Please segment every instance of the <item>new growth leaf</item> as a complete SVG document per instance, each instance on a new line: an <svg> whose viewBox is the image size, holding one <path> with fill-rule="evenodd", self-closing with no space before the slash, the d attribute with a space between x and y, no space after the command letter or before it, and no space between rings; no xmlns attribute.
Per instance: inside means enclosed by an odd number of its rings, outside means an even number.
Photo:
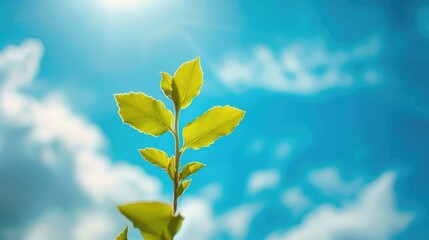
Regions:
<svg viewBox="0 0 429 240"><path fill-rule="evenodd" d="M203 73L200 63L200 58L183 63L177 70L173 76L165 72L161 72L161 78L160 87L166 97L172 101L174 106L174 114L166 108L163 102L140 92L136 93L114 94L122 121L142 133L157 137L168 131L172 133L174 139L175 153L169 157L165 151L154 148L138 149L143 159L165 171L173 182L173 200L171 205L160 202L137 202L119 206L119 211L133 223L134 227L139 229L144 240L172 240L180 228L184 218L178 213L177 208L179 198L189 187L192 180L188 178L203 168L205 164L198 162L191 162L180 168L180 160L185 150L190 148L197 150L203 147L207 147L215 142L218 138L230 134L238 125L244 117L245 112L237 108L229 106L215 106L185 126L182 132L183 144L180 140L179 115L181 110L189 107L195 97L199 95L203 82ZM118 236L115 240L127 240L127 227Z"/></svg>
<svg viewBox="0 0 429 240"><path fill-rule="evenodd" d="M115 98L119 109L119 113L124 123L128 124L140 132L154 136L158 136L169 130L172 130L172 126L174 119L172 112L166 109L162 102L146 95L143 93L135 93L131 92L126 94L115 94Z"/></svg>

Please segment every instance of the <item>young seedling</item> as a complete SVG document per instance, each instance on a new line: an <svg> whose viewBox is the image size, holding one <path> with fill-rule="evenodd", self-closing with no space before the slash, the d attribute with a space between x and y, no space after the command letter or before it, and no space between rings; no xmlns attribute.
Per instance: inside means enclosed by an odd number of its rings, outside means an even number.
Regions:
<svg viewBox="0 0 429 240"><path fill-rule="evenodd" d="M140 132L157 137L167 132L173 133L175 143L175 154L171 156L161 150L154 148L139 149L141 156L147 161L164 170L173 182L173 200L171 205L160 202L139 202L122 205L118 207L120 212L133 222L134 227L138 228L145 240L172 240L180 228L184 218L179 214L177 208L179 198L190 185L191 180L187 178L205 166L199 162L192 162L180 168L180 161L183 154L187 149L197 150L203 147L207 147L215 142L218 138L230 134L244 117L245 111L229 106L215 106L185 126L182 131L183 143L181 143L179 133L179 115L181 110L187 108L199 93L203 83L203 72L200 65L200 59L196 58L181 65L173 76L161 71L161 81L160 86L166 97L173 101L174 107L174 114L166 108L162 101L155 99L140 92L138 93L114 94L122 121ZM119 240L127 240L128 227L115 239Z"/></svg>

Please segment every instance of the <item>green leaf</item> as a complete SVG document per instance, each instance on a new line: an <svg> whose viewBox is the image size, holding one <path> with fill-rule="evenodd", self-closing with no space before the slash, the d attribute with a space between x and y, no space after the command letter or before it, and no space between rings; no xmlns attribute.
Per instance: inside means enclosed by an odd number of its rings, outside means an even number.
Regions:
<svg viewBox="0 0 429 240"><path fill-rule="evenodd" d="M162 102L142 93L135 93L131 92L126 94L114 94L119 109L119 113L124 123L128 124L139 131L154 136L158 136L169 130L172 130L172 126L174 119L172 112L167 110Z"/></svg>
<svg viewBox="0 0 429 240"><path fill-rule="evenodd" d="M163 237L164 237L163 239L167 240L171 240L174 235L180 230L182 222L183 222L183 217L174 217L170 222L168 226L168 231L164 231ZM173 233L175 234L172 234Z"/></svg>
<svg viewBox="0 0 429 240"><path fill-rule="evenodd" d="M172 99L172 78L169 74L165 72L161 72L161 76L162 78L160 84L160 86L164 93L166 97Z"/></svg>
<svg viewBox="0 0 429 240"><path fill-rule="evenodd" d="M216 141L219 137L224 136L230 134L244 117L245 111L227 105L223 107L219 106L214 107L187 125L183 130L184 145L183 150L188 148L192 148L196 150L202 147L206 147L210 145Z"/></svg>
<svg viewBox="0 0 429 240"><path fill-rule="evenodd" d="M180 197L189 186L192 180L186 180L181 183L180 184L178 190L178 197Z"/></svg>
<svg viewBox="0 0 429 240"><path fill-rule="evenodd" d="M179 230L183 221L183 217L179 215L173 216L172 213L172 209L170 205L165 203L159 202L138 202L129 204L118 206L120 212L133 222L134 227L139 229L141 233L145 240L171 240Z"/></svg>
<svg viewBox="0 0 429 240"><path fill-rule="evenodd" d="M172 96L173 100L179 107L183 109L190 105L194 97L198 95L203 84L203 72L200 65L200 58L198 57L191 61L186 62L181 65L175 73L172 82Z"/></svg>
<svg viewBox="0 0 429 240"><path fill-rule="evenodd" d="M168 168L169 162L169 158L167 154L163 151L155 148L148 148L144 149L139 149L139 151L142 157L146 160L154 165L159 167L165 170Z"/></svg>
<svg viewBox="0 0 429 240"><path fill-rule="evenodd" d="M116 238L116 240L127 240L128 229L128 225Z"/></svg>
<svg viewBox="0 0 429 240"><path fill-rule="evenodd" d="M192 162L187 164L182 168L182 170L179 176L180 181L184 180L185 179L191 175L195 173L199 170L205 166L206 165L199 162Z"/></svg>
<svg viewBox="0 0 429 240"><path fill-rule="evenodd" d="M168 167L167 172L171 179L174 181L175 165L175 157L174 155L170 158Z"/></svg>

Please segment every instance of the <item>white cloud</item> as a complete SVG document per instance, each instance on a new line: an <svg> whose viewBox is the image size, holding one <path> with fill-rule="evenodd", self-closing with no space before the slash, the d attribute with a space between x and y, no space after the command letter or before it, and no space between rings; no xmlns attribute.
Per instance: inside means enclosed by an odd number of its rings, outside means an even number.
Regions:
<svg viewBox="0 0 429 240"><path fill-rule="evenodd" d="M385 240L389 239L397 233L405 229L411 222L414 218L414 213L404 212L397 209L393 190L393 185L396 178L396 174L392 172L386 172L376 180L365 187L357 198L353 203L346 204L341 208L337 208L331 205L326 204L319 207L304 218L301 224L293 228L284 234L275 233L268 237L269 240L276 240L280 239L285 240L291 239L308 240L316 239L323 240L357 239L364 240Z"/></svg>
<svg viewBox="0 0 429 240"><path fill-rule="evenodd" d="M310 173L308 177L309 181L316 187L328 194L340 194L347 195L352 194L359 189L362 181L358 179L353 181L347 182L343 181L337 169L333 167L328 167L321 169L317 170Z"/></svg>
<svg viewBox="0 0 429 240"><path fill-rule="evenodd" d="M26 86L30 85L34 77L37 73L39 69L40 65L40 60L43 54L44 48L40 41L32 39L23 42L21 46L16 46L12 45L5 47L2 51L0 55L0 72L2 73L0 83L3 82L2 88L7 90L10 89L15 89L18 87Z"/></svg>
<svg viewBox="0 0 429 240"><path fill-rule="evenodd" d="M260 192L266 189L271 189L275 188L278 184L280 180L280 174L278 170L274 169L270 170L264 170L253 172L249 178L248 183L248 192L251 194L255 194Z"/></svg>
<svg viewBox="0 0 429 240"><path fill-rule="evenodd" d="M251 155L257 154L264 150L265 144L263 140L264 139L258 138L253 138L248 144L247 148L247 152Z"/></svg>
<svg viewBox="0 0 429 240"><path fill-rule="evenodd" d="M212 183L207 185L200 191L200 195L204 196L205 199L210 201L213 202L220 199L222 195L222 190L223 192L221 185L217 183Z"/></svg>
<svg viewBox="0 0 429 240"><path fill-rule="evenodd" d="M290 142L286 141L280 143L276 146L275 153L275 157L278 159L282 159L288 156L291 152L292 148L292 144Z"/></svg>
<svg viewBox="0 0 429 240"><path fill-rule="evenodd" d="M0 113L2 117L0 124L10 132L19 134L6 135L3 131L1 138L20 139L9 144L9 151L0 151L1 155L10 154L0 159L4 172L10 166L21 166L20 169L27 169L28 175L22 177L18 174L11 179L11 184L17 184L13 194L7 196L11 200L0 201L1 210L11 205L1 205L7 203L13 203L14 199L22 199L21 195L30 190L22 187L22 181L31 186L32 200L38 198L40 203L52 201L54 206L49 205L42 208L34 202L18 207L42 213L22 216L23 226L29 226L27 232L15 226L15 230L23 234L16 234L9 240L20 239L34 240L43 239L78 239L82 240L113 239L125 224L124 220L117 217L114 205L128 201L160 198L162 186L159 180L146 174L142 169L124 162L115 163L104 153L107 140L99 127L72 111L60 94L52 93L40 99L21 90L29 88L39 69L44 47L38 40L27 40L20 45L6 47L0 54ZM77 199L64 199L65 204L51 199L61 198L64 192L78 199L83 203L72 202ZM37 185L38 181L45 181L55 187L45 193L43 184ZM20 158L21 155L31 157L33 169L28 169L29 162ZM4 230L0 223L0 239L5 232L14 232L14 230Z"/></svg>
<svg viewBox="0 0 429 240"><path fill-rule="evenodd" d="M324 44L319 42L309 43L298 43L287 46L278 53L266 46L262 45L255 47L251 55L240 55L232 53L226 55L223 60L215 70L215 72L222 83L231 89L239 92L245 90L253 88L260 88L272 91L299 94L314 94L331 88L342 87L349 87L359 84L372 84L379 81L380 77L372 65L379 51L379 42L377 38L373 38L366 42L352 49L334 51L327 48ZM360 70L356 71L358 65Z"/></svg>
<svg viewBox="0 0 429 240"><path fill-rule="evenodd" d="M180 206L180 212L187 218L183 223L180 231L177 236L177 240L192 240L209 239L215 232L217 228L213 210L212 207L212 203L206 199L202 198L198 198L186 197L181 201Z"/></svg>
<svg viewBox="0 0 429 240"><path fill-rule="evenodd" d="M62 239L64 240L83 239L115 239L110 232L105 229L117 229L116 225L118 222L107 212L90 210L77 213L70 213L74 215L72 217L60 211L53 210L46 213L29 229L25 239L30 240Z"/></svg>
<svg viewBox="0 0 429 240"><path fill-rule="evenodd" d="M186 217L181 229L177 236L178 240L184 239L188 240L215 239L217 234L225 233L232 239L245 239L250 224L255 214L260 210L261 206L258 204L247 204L241 205L218 216L215 215L213 207L215 200L209 196L205 195L209 190L215 188L217 189L221 186L217 185L209 185L209 187L201 190L201 193L196 196L186 197L183 199L179 208L181 213Z"/></svg>
<svg viewBox="0 0 429 240"><path fill-rule="evenodd" d="M43 240L47 238L47 237L57 239L61 239L63 238L70 239L68 230L64 229L68 224L67 218L64 214L56 212L57 211L53 211L47 213L42 217L34 224L30 228L25 239L30 240Z"/></svg>
<svg viewBox="0 0 429 240"><path fill-rule="evenodd" d="M118 220L112 219L112 216L106 212L94 210L82 212L78 215L77 220L72 227L73 227L72 234L74 235L73 239L111 239L112 235L109 231L105 231L105 229L117 229ZM116 235L119 232L115 231Z"/></svg>
<svg viewBox="0 0 429 240"><path fill-rule="evenodd" d="M243 205L236 208L228 212L219 218L218 223L224 229L231 234L232 239L245 239L246 235L248 232L248 228L254 216L259 210L261 206L258 204L250 204L248 205Z"/></svg>
<svg viewBox="0 0 429 240"><path fill-rule="evenodd" d="M312 206L312 201L305 195L304 194L300 188L296 187L290 189L283 193L281 199L283 204L291 210L296 215L309 208Z"/></svg>

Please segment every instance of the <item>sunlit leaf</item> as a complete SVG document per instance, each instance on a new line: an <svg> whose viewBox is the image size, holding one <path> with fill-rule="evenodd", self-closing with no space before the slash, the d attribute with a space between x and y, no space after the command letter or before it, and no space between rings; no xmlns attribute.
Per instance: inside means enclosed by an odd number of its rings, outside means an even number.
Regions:
<svg viewBox="0 0 429 240"><path fill-rule="evenodd" d="M139 151L143 158L154 165L159 167L165 170L168 168L169 162L169 158L167 154L163 151L155 148L147 148L145 149L139 149Z"/></svg>
<svg viewBox="0 0 429 240"><path fill-rule="evenodd" d="M145 240L171 240L174 235L178 232L181 226L182 220L183 222L183 217L179 215L173 216L172 213L172 209L170 205L165 203L159 202L139 202L118 206L120 212L133 222L134 226L140 230Z"/></svg>
<svg viewBox="0 0 429 240"><path fill-rule="evenodd" d="M225 107L217 106L212 108L189 124L185 127L183 131L184 145L183 149L192 148L197 150L202 147L206 147L210 145L216 141L219 137L227 135L231 133L243 118L245 113L243 110L226 105Z"/></svg>
<svg viewBox="0 0 429 240"><path fill-rule="evenodd" d="M160 86L164 93L166 97L172 99L172 78L169 74L165 72L161 72L161 76L162 78L160 84Z"/></svg>
<svg viewBox="0 0 429 240"><path fill-rule="evenodd" d="M184 180L185 179L191 175L195 173L199 170L205 166L206 165L199 162L192 162L187 164L182 168L182 169L179 176L180 181Z"/></svg>
<svg viewBox="0 0 429 240"><path fill-rule="evenodd" d="M189 186L192 180L186 180L181 183L180 184L178 190L178 197L180 197Z"/></svg>
<svg viewBox="0 0 429 240"><path fill-rule="evenodd" d="M158 136L168 131L172 132L175 137L176 147L180 145L179 133L173 129L174 118L179 116L179 110L188 107L199 93L203 83L203 72L200 65L200 57L184 63L178 68L173 77L165 72L161 72L161 79L160 86L166 97L174 101L175 115L165 107L162 102L142 93L114 94L119 109L119 113L123 122L143 133L154 136ZM192 162L184 166L179 173L179 166L177 162L184 151L189 148L197 149L211 145L219 138L231 133L244 117L245 111L229 106L216 106L197 118L183 128L183 146L180 152L176 151L177 159L175 155L169 158L166 152L153 148L139 149L140 153L145 160L163 169L174 182L174 207L178 203L178 199L189 187L192 180L185 180L205 166L199 162ZM179 214L168 204L160 202L138 202L119 206L120 212L133 222L134 227L139 229L145 240L172 240L181 227L184 218ZM128 226L119 236L115 240L127 240Z"/></svg>
<svg viewBox="0 0 429 240"><path fill-rule="evenodd" d="M119 113L124 123L128 124L139 131L154 136L158 136L172 129L173 117L171 111L167 110L162 102L146 95L142 93L135 93L131 92L126 94L115 94L115 98L119 109Z"/></svg>
<svg viewBox="0 0 429 240"><path fill-rule="evenodd" d="M181 217L173 217L173 218L170 222L168 226L168 231L164 231L163 238L163 239L167 240L171 240L173 238L170 238L179 232L181 225L184 219L184 218L179 215Z"/></svg>
<svg viewBox="0 0 429 240"><path fill-rule="evenodd" d="M203 72L200 65L200 58L198 57L191 61L186 62L181 65L175 73L172 83L172 96L173 100L179 107L183 109L190 105L192 99L198 95L203 84Z"/></svg>
<svg viewBox="0 0 429 240"><path fill-rule="evenodd" d="M127 240L128 238L127 239L128 229L128 225L116 238L116 240Z"/></svg>
<svg viewBox="0 0 429 240"><path fill-rule="evenodd" d="M174 155L169 159L169 163L167 171L171 179L174 180L175 166L175 157Z"/></svg>

